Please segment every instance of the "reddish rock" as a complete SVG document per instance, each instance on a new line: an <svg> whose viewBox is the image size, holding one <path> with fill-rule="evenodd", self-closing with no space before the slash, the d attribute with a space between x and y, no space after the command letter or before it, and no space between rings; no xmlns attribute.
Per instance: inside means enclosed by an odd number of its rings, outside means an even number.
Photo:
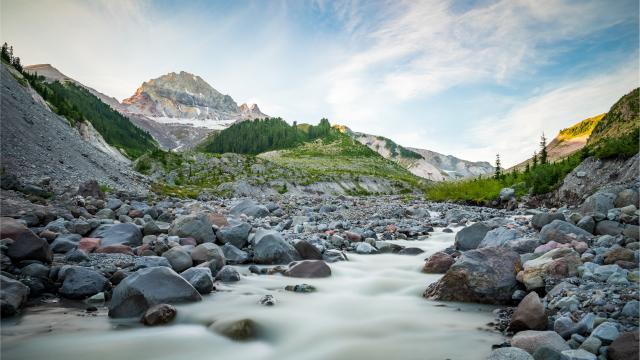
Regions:
<svg viewBox="0 0 640 360"><path fill-rule="evenodd" d="M639 348L640 344L639 337L639 331L633 332L626 332L621 334L609 345L608 350L608 358L612 360L620 360L639 359Z"/></svg>
<svg viewBox="0 0 640 360"><path fill-rule="evenodd" d="M48 241L51 242L58 236L58 233L48 230L44 230L40 232L39 237L44 238Z"/></svg>
<svg viewBox="0 0 640 360"><path fill-rule="evenodd" d="M289 267L284 273L285 276L302 278L316 278L327 277L331 276L331 270L329 266L322 260L304 260L302 261L292 262Z"/></svg>
<svg viewBox="0 0 640 360"><path fill-rule="evenodd" d="M422 270L423 273L433 273L437 274L446 273L447 271L455 261L453 257L443 252L436 252L428 258Z"/></svg>
<svg viewBox="0 0 640 360"><path fill-rule="evenodd" d="M385 232L393 233L397 232L397 226L393 224L390 224L385 227Z"/></svg>
<svg viewBox="0 0 640 360"><path fill-rule="evenodd" d="M208 217L210 222L215 225L219 228L221 228L227 225L228 225L228 223L227 219L223 214L217 213L211 213L207 214Z"/></svg>
<svg viewBox="0 0 640 360"><path fill-rule="evenodd" d="M301 257L305 260L322 260L323 258L321 252L313 245L304 240L300 240L294 244L294 248L297 250Z"/></svg>
<svg viewBox="0 0 640 360"><path fill-rule="evenodd" d="M177 311L175 307L169 304L159 304L149 308L145 313L142 318L142 323L148 326L153 326L165 324L170 322L176 317Z"/></svg>
<svg viewBox="0 0 640 360"><path fill-rule="evenodd" d="M109 245L97 248L95 251L97 253L119 253L123 254L134 255L132 248L126 245L118 244L114 244L116 245Z"/></svg>
<svg viewBox="0 0 640 360"><path fill-rule="evenodd" d="M52 261L52 253L46 240L40 238L21 223L12 218L2 217L0 220L0 239L10 238L15 241L8 246L7 255L15 261L30 260L36 260L48 263Z"/></svg>
<svg viewBox="0 0 640 360"><path fill-rule="evenodd" d="M358 242L362 241L362 236L359 234L354 232L348 231L346 233L345 231L345 236L349 241L354 242Z"/></svg>
<svg viewBox="0 0 640 360"><path fill-rule="evenodd" d="M544 307L540 300L539 295L535 292L530 292L519 304L512 317L509 327L510 330L516 332L526 330L545 330L547 327L547 316L545 313Z"/></svg>
<svg viewBox="0 0 640 360"><path fill-rule="evenodd" d="M102 241L98 238L83 238L79 241L78 245L78 249L84 251L85 253L89 253L95 251L100 245L100 241Z"/></svg>
<svg viewBox="0 0 640 360"><path fill-rule="evenodd" d="M138 209L133 209L128 212L128 216L132 218L142 218L144 215L143 211Z"/></svg>

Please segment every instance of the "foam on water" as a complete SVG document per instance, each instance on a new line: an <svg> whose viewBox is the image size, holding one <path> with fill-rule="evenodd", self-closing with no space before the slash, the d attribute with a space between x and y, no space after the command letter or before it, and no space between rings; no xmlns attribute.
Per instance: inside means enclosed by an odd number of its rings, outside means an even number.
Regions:
<svg viewBox="0 0 640 360"><path fill-rule="evenodd" d="M178 306L178 316L174 325L156 328L141 328L136 325L112 321L104 315L92 318L81 318L71 311L56 307L29 312L20 319L2 323L2 359L36 359L59 360L84 359L186 359L192 357L223 359L295 359L301 360L352 359L482 359L490 352L491 344L502 342L501 336L488 330L485 324L493 320L490 307L466 304L443 304L426 300L420 296L428 284L437 280L441 275L420 274L420 269L428 255L451 244L454 236L438 231L426 241L393 241L401 245L421 248L427 252L414 256L389 254L377 255L363 255L349 254L350 261L330 264L333 276L325 279L300 279L250 274L246 267L237 267L244 276L238 284L220 286L218 292L205 297L203 302ZM207 329L206 325L216 322L227 322L252 318L258 325L258 340L243 342L231 341ZM317 287L317 293L302 294L283 291L284 285L307 283ZM262 306L257 302L264 294L272 294L278 301L273 307Z"/></svg>

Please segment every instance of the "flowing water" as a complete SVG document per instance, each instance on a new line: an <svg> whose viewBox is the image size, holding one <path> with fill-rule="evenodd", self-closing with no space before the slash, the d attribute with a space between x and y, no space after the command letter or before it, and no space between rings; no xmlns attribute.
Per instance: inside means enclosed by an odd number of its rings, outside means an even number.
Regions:
<svg viewBox="0 0 640 360"><path fill-rule="evenodd" d="M134 323L110 320L104 308L95 316L87 316L81 308L60 304L30 308L21 317L2 321L2 360L24 359L63 360L86 359L230 359L454 359L483 359L490 352L491 344L503 342L501 336L489 330L485 324L493 320L491 307L477 305L433 302L420 297L426 286L441 276L423 274L419 271L428 255L452 244L453 235L437 231L425 241L392 241L401 245L422 248L426 252L416 256L390 254L368 255L349 254L350 261L330 264L333 276L323 279L297 279L280 276L253 275L244 267L238 267L244 277L239 283L219 287L217 292L204 297L202 302L178 306L178 316L173 325L153 328L144 328ZM207 324L228 322L251 318L258 326L257 340L242 342L232 341L206 328ZM314 285L318 290L314 293L303 294L284 291L284 286L302 283ZM257 302L264 294L272 294L277 300L276 306L263 306Z"/></svg>

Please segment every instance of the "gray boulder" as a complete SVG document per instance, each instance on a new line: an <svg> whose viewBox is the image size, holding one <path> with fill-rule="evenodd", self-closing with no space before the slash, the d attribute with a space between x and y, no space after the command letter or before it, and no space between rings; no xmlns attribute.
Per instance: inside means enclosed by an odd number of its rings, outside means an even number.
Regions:
<svg viewBox="0 0 640 360"><path fill-rule="evenodd" d="M59 292L64 297L72 299L83 299L89 297L105 290L110 282L101 274L91 269L79 266L71 266L64 269L64 279Z"/></svg>
<svg viewBox="0 0 640 360"><path fill-rule="evenodd" d="M569 346L560 335L553 331L540 331L528 330L517 333L512 339L511 345L522 349L526 351L530 354L533 354L538 349L544 346L560 352L566 350L570 350Z"/></svg>
<svg viewBox="0 0 640 360"><path fill-rule="evenodd" d="M585 241L592 238L594 236L583 229L565 221L559 220L555 220L544 226L540 232L540 239L543 244L553 241L563 244L566 243L571 243L572 240L580 240Z"/></svg>
<svg viewBox="0 0 640 360"><path fill-rule="evenodd" d="M616 236L620 234L624 231L624 226L616 221L606 220L597 222L595 230L595 234L600 235L607 235Z"/></svg>
<svg viewBox="0 0 640 360"><path fill-rule="evenodd" d="M224 254L224 258L226 259L226 263L231 264L243 264L248 262L250 258L248 253L244 251L237 248L231 244L228 243L221 247Z"/></svg>
<svg viewBox="0 0 640 360"><path fill-rule="evenodd" d="M493 350L486 360L532 360L534 359L530 354L523 350L515 347L504 347Z"/></svg>
<svg viewBox="0 0 640 360"><path fill-rule="evenodd" d="M225 256L222 249L217 245L213 243L204 243L195 247L191 252L191 256L194 264L199 264L211 261L215 261L215 262L220 264L220 268L226 264Z"/></svg>
<svg viewBox="0 0 640 360"><path fill-rule="evenodd" d="M488 231L483 239L478 246L478 248L504 246L509 242L518 238L518 232L514 229L510 229L502 227L498 227L498 228Z"/></svg>
<svg viewBox="0 0 640 360"><path fill-rule="evenodd" d="M191 256L188 251L180 246L176 246L163 253L162 256L168 260L172 268L177 272L181 272L189 268L193 265L193 261Z"/></svg>
<svg viewBox="0 0 640 360"><path fill-rule="evenodd" d="M614 202L616 198L615 194L607 192L600 192L600 191L593 194L587 198L584 202L581 207L581 211L583 214L587 214L602 213L606 214L609 210L615 207Z"/></svg>
<svg viewBox="0 0 640 360"><path fill-rule="evenodd" d="M99 227L91 233L90 237L95 238L102 238L101 242L101 246L118 245L127 245L133 247L138 246L142 244L142 233L138 227L131 223L125 223L123 224L119 224Z"/></svg>
<svg viewBox="0 0 640 360"><path fill-rule="evenodd" d="M217 231L216 235L218 239L224 244L231 244L237 248L241 249L247 245L248 236L251 229L251 225L245 222L241 222L236 224L230 224L224 227Z"/></svg>
<svg viewBox="0 0 640 360"><path fill-rule="evenodd" d="M230 211L231 214L236 216L242 214L256 218L260 218L269 215L269 210L265 206L258 204L252 200L247 199L242 201L233 207Z"/></svg>
<svg viewBox="0 0 640 360"><path fill-rule="evenodd" d="M542 212L544 213L539 213L532 216L531 220L531 224L536 230L540 230L546 225L550 223L555 220L560 220L565 221L565 216L561 213L552 213Z"/></svg>
<svg viewBox="0 0 640 360"><path fill-rule="evenodd" d="M76 248L77 248L79 242L82 237L77 234L60 234L51 244L51 250L55 253L66 253Z"/></svg>
<svg viewBox="0 0 640 360"><path fill-rule="evenodd" d="M260 264L287 264L293 261L300 260L300 256L296 249L282 238L279 232L269 230L259 229L256 233L253 239L254 245L254 262Z"/></svg>
<svg viewBox="0 0 640 360"><path fill-rule="evenodd" d="M598 358L594 354L582 349L576 349L574 350L566 350L561 352L561 353L566 360L595 360Z"/></svg>
<svg viewBox="0 0 640 360"><path fill-rule="evenodd" d="M30 290L27 286L18 281L0 274L0 287L3 291L0 291L0 316L3 317L11 316L17 313L19 310L27 300Z"/></svg>
<svg viewBox="0 0 640 360"><path fill-rule="evenodd" d="M481 222L478 222L464 228L457 233L456 233L454 246L455 245L456 249L464 251L469 250L473 250L477 248L484 238L489 231L491 230L489 226Z"/></svg>
<svg viewBox="0 0 640 360"><path fill-rule="evenodd" d="M186 270L180 274L184 278L202 295L207 294L213 291L213 279L212 274L210 269L205 267L194 267Z"/></svg>
<svg viewBox="0 0 640 360"><path fill-rule="evenodd" d="M216 281L227 282L236 282L241 280L241 279L240 275L236 269L231 266L227 265L226 265L220 269L216 275L215 278Z"/></svg>
<svg viewBox="0 0 640 360"><path fill-rule="evenodd" d="M308 260L322 260L323 257L321 252L313 245L306 241L302 240L295 242L294 247L298 252L303 259Z"/></svg>
<svg viewBox="0 0 640 360"><path fill-rule="evenodd" d="M186 280L170 268L164 267L153 267L139 270L123 279L114 290L109 308L109 316L116 318L139 317L151 306L164 303L177 303L199 301L202 299L197 290Z"/></svg>
<svg viewBox="0 0 640 360"><path fill-rule="evenodd" d="M622 208L626 206L632 205L637 206L639 205L639 195L637 190L633 189L626 189L619 192L616 197L614 205L618 208Z"/></svg>
<svg viewBox="0 0 640 360"><path fill-rule="evenodd" d="M612 343L620 334L618 329L614 323L610 322L604 322L596 327L590 335L593 336L601 340L603 344L607 345Z"/></svg>
<svg viewBox="0 0 640 360"><path fill-rule="evenodd" d="M290 264L288 269L284 272L285 276L301 278L318 278L327 277L331 276L331 270L329 266L322 260L302 260L304 261L293 262Z"/></svg>
<svg viewBox="0 0 640 360"><path fill-rule="evenodd" d="M424 293L424 297L435 300L485 303L492 304L503 304L511 301L511 297L517 286L516 274L520 266L520 257L516 252L503 248L488 247L464 252L449 269L442 278L428 287Z"/></svg>
<svg viewBox="0 0 640 360"><path fill-rule="evenodd" d="M216 239L213 231L212 224L206 214L200 214L198 215L189 215L180 217L173 222L169 230L169 235L194 238L198 244L212 242Z"/></svg>
<svg viewBox="0 0 640 360"><path fill-rule="evenodd" d="M359 254L374 254L378 253L378 250L374 247L368 243L364 242L358 243L355 248L355 252Z"/></svg>
<svg viewBox="0 0 640 360"><path fill-rule="evenodd" d="M595 230L595 226L596 224L594 218L591 216L585 216L580 219L576 225L580 228L581 228L591 234L593 234Z"/></svg>

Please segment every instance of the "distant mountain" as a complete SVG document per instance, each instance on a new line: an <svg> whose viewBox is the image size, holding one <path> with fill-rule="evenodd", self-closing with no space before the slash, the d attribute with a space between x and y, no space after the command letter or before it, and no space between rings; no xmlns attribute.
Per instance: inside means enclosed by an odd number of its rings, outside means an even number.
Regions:
<svg viewBox="0 0 640 360"><path fill-rule="evenodd" d="M180 124L217 130L224 129L236 121L250 119L267 117L255 104L251 105L244 104L239 107L231 96L222 94L198 76L182 71L178 73L173 72L145 82L139 87L134 95L122 101L126 112L143 116L160 123Z"/></svg>
<svg viewBox="0 0 640 360"><path fill-rule="evenodd" d="M474 162L465 160L449 155L445 155L428 150L415 148L402 147L391 140L385 137L356 132L351 131L348 127L338 124L337 128L341 131L350 135L361 143L367 146L384 157L393 161L401 165L415 175L433 181L441 181L452 180L492 173L494 172L494 168L489 162Z"/></svg>

